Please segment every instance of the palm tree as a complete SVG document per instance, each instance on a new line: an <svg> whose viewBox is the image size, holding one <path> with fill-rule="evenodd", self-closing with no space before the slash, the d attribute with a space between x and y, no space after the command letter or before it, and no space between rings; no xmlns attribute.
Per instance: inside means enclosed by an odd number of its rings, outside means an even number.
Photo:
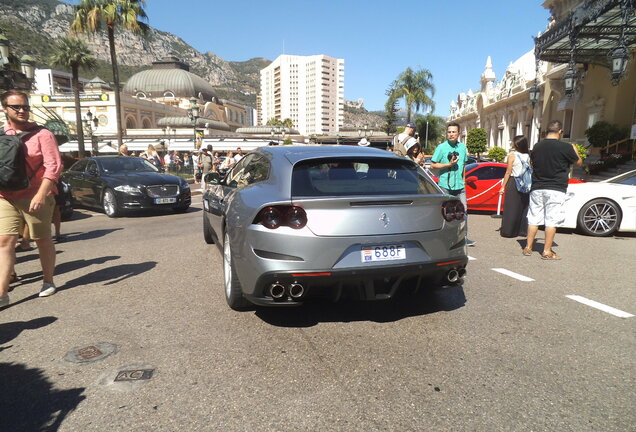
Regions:
<svg viewBox="0 0 636 432"><path fill-rule="evenodd" d="M415 113L422 108L429 107L434 110L434 103L432 99L435 93L435 89L432 83L432 75L430 71L426 69L422 69L415 71L408 67L405 71L401 73L395 81L391 85L389 92L389 101L404 99L407 110L407 122L411 122L411 115L415 106Z"/></svg>
<svg viewBox="0 0 636 432"><path fill-rule="evenodd" d="M85 151L84 138L82 124L81 109L79 91L79 69L91 70L95 68L97 64L97 60L87 46L82 40L68 36L65 36L60 38L54 46L53 51L50 58L50 62L55 66L67 69L71 68L72 78L72 88L74 96L79 155L80 159L85 157Z"/></svg>
<svg viewBox="0 0 636 432"><path fill-rule="evenodd" d="M104 25L107 31L113 75L116 111L116 122L118 145L123 145L122 135L121 116L120 85L115 46L115 29L119 27L134 32L145 32L149 26L139 20L146 20L147 16L143 8L145 4L145 0L80 0L79 5L75 6L75 14L70 30L76 33L94 33L101 30Z"/></svg>

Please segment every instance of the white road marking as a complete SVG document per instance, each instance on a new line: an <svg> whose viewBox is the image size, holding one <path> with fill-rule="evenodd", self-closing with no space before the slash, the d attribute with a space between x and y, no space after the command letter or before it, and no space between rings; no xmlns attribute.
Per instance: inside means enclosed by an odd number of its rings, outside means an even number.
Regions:
<svg viewBox="0 0 636 432"><path fill-rule="evenodd" d="M526 282L534 281L534 279L522 275L503 268L492 268L492 270L511 277L521 281Z"/></svg>
<svg viewBox="0 0 636 432"><path fill-rule="evenodd" d="M621 318L629 318L634 317L634 315L620 310L603 304L580 296L574 295L566 295L566 297L581 303L600 310Z"/></svg>
<svg viewBox="0 0 636 432"><path fill-rule="evenodd" d="M475 260L477 259L471 256L468 256L468 259L471 260Z"/></svg>

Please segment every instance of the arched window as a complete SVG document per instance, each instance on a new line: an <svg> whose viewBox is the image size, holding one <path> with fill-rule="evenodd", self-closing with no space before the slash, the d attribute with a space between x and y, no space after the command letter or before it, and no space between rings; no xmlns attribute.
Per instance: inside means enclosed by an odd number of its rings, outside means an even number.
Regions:
<svg viewBox="0 0 636 432"><path fill-rule="evenodd" d="M165 97L163 98L168 98L172 99L175 98L174 92L173 94L171 91L167 91L165 92L164 92L163 96Z"/></svg>
<svg viewBox="0 0 636 432"><path fill-rule="evenodd" d="M146 98L146 94L144 92L138 91L140 92L137 92L135 96L140 99L144 99Z"/></svg>
<svg viewBox="0 0 636 432"><path fill-rule="evenodd" d="M126 120L126 128L129 129L135 129L137 128L135 119L133 118L135 117L127 117Z"/></svg>
<svg viewBox="0 0 636 432"><path fill-rule="evenodd" d="M142 128L144 129L148 129L152 128L152 124L150 119L146 118L145 117L142 121Z"/></svg>

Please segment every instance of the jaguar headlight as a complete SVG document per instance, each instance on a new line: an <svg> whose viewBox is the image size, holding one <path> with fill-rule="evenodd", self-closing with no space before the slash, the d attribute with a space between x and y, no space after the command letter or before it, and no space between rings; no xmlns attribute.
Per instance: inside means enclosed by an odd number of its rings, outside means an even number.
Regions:
<svg viewBox="0 0 636 432"><path fill-rule="evenodd" d="M121 186L116 186L114 189L119 192L125 193L131 195L142 195L142 193L138 186L124 185L119 185Z"/></svg>

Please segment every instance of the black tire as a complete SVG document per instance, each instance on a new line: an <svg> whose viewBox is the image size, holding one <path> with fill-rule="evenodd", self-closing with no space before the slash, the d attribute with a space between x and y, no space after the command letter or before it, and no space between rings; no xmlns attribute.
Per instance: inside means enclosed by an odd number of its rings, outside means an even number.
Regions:
<svg viewBox="0 0 636 432"><path fill-rule="evenodd" d="M223 251L224 286L224 289L226 300L230 308L237 311L245 310L249 308L250 304L243 296L242 290L232 261L232 256L229 236L226 231L224 236Z"/></svg>
<svg viewBox="0 0 636 432"><path fill-rule="evenodd" d="M606 199L595 199L585 204L578 213L578 227L583 234L599 237L604 236L608 236L612 234L619 228L622 217L620 207L613 201Z"/></svg>
<svg viewBox="0 0 636 432"><path fill-rule="evenodd" d="M212 228L210 224L209 220L204 211L203 214L203 233L204 239L207 244L214 244L214 237Z"/></svg>
<svg viewBox="0 0 636 432"><path fill-rule="evenodd" d="M120 212L114 192L110 189L106 189L104 193L102 200L102 207L105 213L108 217L113 218L119 216Z"/></svg>

